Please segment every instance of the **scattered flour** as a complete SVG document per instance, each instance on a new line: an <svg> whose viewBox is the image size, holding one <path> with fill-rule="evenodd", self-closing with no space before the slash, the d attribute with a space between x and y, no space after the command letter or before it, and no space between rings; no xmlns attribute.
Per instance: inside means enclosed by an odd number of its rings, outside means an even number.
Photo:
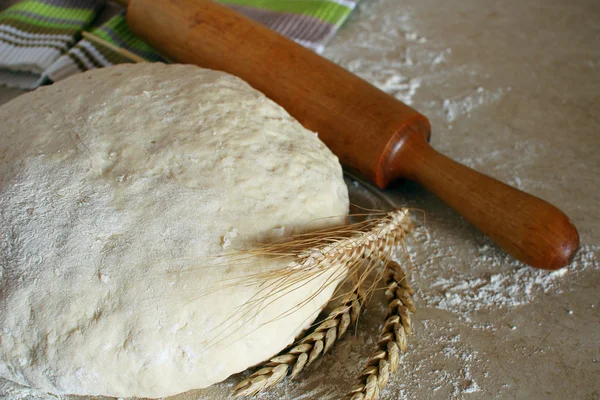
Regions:
<svg viewBox="0 0 600 400"><path fill-rule="evenodd" d="M414 235L418 243L416 246L410 246L408 250L415 253L437 249L433 257L424 256L418 263L419 273L425 275L428 282L427 287L415 287L418 295L428 307L433 307L451 312L459 318L469 322L477 312L504 309L510 309L531 303L537 296L549 293L561 293L565 277L586 270L600 270L600 262L598 258L600 246L582 245L569 267L554 271L544 271L532 268L513 259L490 244L483 244L469 254L469 259L473 261L472 268L462 271L453 271L449 276L436 276L434 271L438 271L441 260L453 258L453 249L449 246L444 247L438 239L434 239L428 231L421 227ZM479 269L498 271L494 273L487 272L479 276L473 273Z"/></svg>
<svg viewBox="0 0 600 400"><path fill-rule="evenodd" d="M513 260L490 244L480 244L460 258L439 234L420 228L415 233L415 243L407 249L413 258L414 270L411 277L418 308L414 334L409 343L409 352L401 358L401 372L392 378L381 399L405 400L421 398L436 399L490 398L485 381L494 380L490 362L462 332L475 330L483 335L495 334L501 328L493 324L476 321L476 317L491 312L516 312L546 294L568 291L569 282L585 272L600 270L600 246L584 244L569 267L556 272L538 271ZM422 112L451 129L452 124L488 105L497 103L513 89L509 86L489 87L477 80L475 66L450 66L454 52L443 40L429 38L416 27L412 9L405 7L389 7L390 0L365 0L360 3L357 17L352 19L353 29L341 30L339 40L335 40L324 54L407 104L417 104ZM383 311L382 296L375 295L357 332L336 345L328 356L317 362L311 372L259 396L262 400L289 399L335 399L350 386L372 349L377 336ZM523 140L507 151L528 154L530 159L507 161L501 148L457 159L473 168L498 163L503 170L511 171L505 180L517 188L528 189L544 183L530 180L527 171L530 161L544 155L542 145ZM181 400L209 400L225 398L230 388L242 379L237 376L206 390L182 396ZM443 91L444 84L452 80L475 82L473 86L459 93ZM29 390L15 387L10 393L18 400L40 399L49 400L55 397L44 395L32 395ZM454 270L458 259L472 261L470 266ZM519 331L517 326L508 326L502 333ZM0 382L0 394L5 390L6 382ZM598 66L600 62L589 61L590 68ZM414 202L410 205L419 208L422 204ZM495 393L498 398L510 397ZM572 316L573 309L565 312Z"/></svg>
<svg viewBox="0 0 600 400"><path fill-rule="evenodd" d="M447 122L452 122L463 115L470 116L470 113L475 109L481 106L493 103L501 99L505 92L506 91L510 91L510 88L504 89L499 88L492 91L487 91L482 87L478 87L474 93L455 99L445 99L443 102L443 109L445 113Z"/></svg>
<svg viewBox="0 0 600 400"><path fill-rule="evenodd" d="M450 80L471 81L478 73L474 66L464 65L451 67L448 61L453 57L453 48L440 45L424 36L416 26L414 12L411 8L398 7L390 13L377 12L383 1L364 1L359 4L359 18L352 20L352 24L359 27L352 30L352 46L347 46L347 40L334 41L326 51L325 55L371 83L409 105L413 104L421 91L437 90ZM450 123L480 107L498 102L505 94L511 91L512 87L488 88L476 85L470 90L456 97L442 93L439 100L419 104L420 111L429 116L435 115L437 110L443 110L446 122ZM345 35L343 29L339 35Z"/></svg>
<svg viewBox="0 0 600 400"><path fill-rule="evenodd" d="M487 239L466 247L458 238L445 237L442 232L419 228L415 234L415 243L407 249L413 258L414 271L411 278L416 294L418 311L415 333L410 343L411 351L403 358L400 376L392 379L382 398L387 399L408 399L489 398L490 382L497 378L497 366L490 364L489 351L484 354L476 347L480 343L473 338L520 332L521 326L501 326L489 320L488 315L515 313L544 296L564 293L583 274L600 268L600 246L583 245L569 267L555 272L539 271L521 264L502 252ZM467 65L454 61L460 56L449 41L426 35L410 3L391 8L389 0L361 1L359 18L354 19L351 36L335 41L324 54L409 105L413 104L431 119L436 139L456 127L465 128L464 119L473 117L474 122L485 107L496 106L506 97L515 94L511 85L495 86L481 65ZM552 148L549 143L522 137L516 142L504 143L501 135L488 140L496 144L483 151L472 151L480 143L475 133L465 131L466 152L457 151L457 146L450 147L457 161L492 174L518 188L529 191L553 189L558 180L548 176L546 181L537 179L542 174L530 172L540 168L538 161L549 158ZM353 374L346 365L364 362L366 348L356 344L353 348L342 346L337 347L335 357L345 357L337 364L326 364L333 368L327 376L336 379ZM409 196L400 204L430 211L422 202ZM364 326L377 318L366 316L362 329L376 337L377 332ZM453 216L444 216L443 220L456 225L465 222ZM447 234L455 237L457 226L450 226ZM439 150L445 150L446 140L438 140ZM460 88L449 89L451 82L459 82ZM516 153L528 157L514 157ZM453 137L462 137L454 132Z"/></svg>

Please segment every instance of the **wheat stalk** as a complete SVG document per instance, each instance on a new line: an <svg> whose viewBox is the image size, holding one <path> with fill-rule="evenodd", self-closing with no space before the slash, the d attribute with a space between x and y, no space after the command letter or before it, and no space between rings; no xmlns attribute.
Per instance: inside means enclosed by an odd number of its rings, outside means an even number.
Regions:
<svg viewBox="0 0 600 400"><path fill-rule="evenodd" d="M84 31L82 33L83 38L95 43L103 46L107 48L136 63L145 63L149 61L132 52L124 48L118 46L105 40L98 36L90 32Z"/></svg>
<svg viewBox="0 0 600 400"><path fill-rule="evenodd" d="M340 306L335 309L309 334L299 341L292 347L277 356L270 359L263 368L256 372L232 389L234 397L252 396L280 382L289 372L291 379L295 378L300 372L310 365L318 358L326 353L346 332L351 325L355 324L358 318L364 297L360 294L360 289L356 289L342 299Z"/></svg>
<svg viewBox="0 0 600 400"><path fill-rule="evenodd" d="M384 277L387 288L385 293L388 301L388 309L381 337L377 344L378 349L367 363L359 378L360 382L346 397L351 400L375 400L379 398L381 392L387 384L390 374L397 371L401 352L405 352L407 345L407 336L411 334L411 321L410 314L416 311L411 297L413 292L406 280L406 276L400 265L393 261L387 261L385 268Z"/></svg>

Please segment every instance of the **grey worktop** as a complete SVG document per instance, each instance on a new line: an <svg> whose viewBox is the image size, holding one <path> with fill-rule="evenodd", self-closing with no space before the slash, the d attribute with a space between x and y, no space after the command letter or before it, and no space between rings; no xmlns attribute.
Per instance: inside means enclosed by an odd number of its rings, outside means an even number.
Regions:
<svg viewBox="0 0 600 400"><path fill-rule="evenodd" d="M491 398L540 399L600 399L600 2L589 0L556 1L518 0L495 1L487 0L365 0L324 54L405 101L429 117L433 125L432 145L448 156L549 201L565 211L579 229L582 247L572 266L560 272L539 272L517 263L435 197L412 183L398 183L388 192L397 203L424 211L426 223L418 213L419 226L409 250L412 260L410 279L416 290L415 330L400 368L383 395L383 399L487 399ZM383 315L381 295L376 295L356 331L294 382L284 383L261 398L335 398L349 389L371 351ZM177 399L221 399L241 377L237 376L208 389L181 395ZM0 88L0 103L17 95L18 91Z"/></svg>

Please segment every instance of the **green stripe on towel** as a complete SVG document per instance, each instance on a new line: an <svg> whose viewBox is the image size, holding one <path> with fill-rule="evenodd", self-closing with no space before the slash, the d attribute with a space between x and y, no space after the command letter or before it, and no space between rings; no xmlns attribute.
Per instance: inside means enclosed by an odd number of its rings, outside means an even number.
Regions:
<svg viewBox="0 0 600 400"><path fill-rule="evenodd" d="M270 11L282 13L292 13L310 16L335 25L339 24L349 16L353 8L345 5L340 4L334 1L320 0L289 0L285 1L281 0L219 0L220 3L228 5L234 5L258 8Z"/></svg>

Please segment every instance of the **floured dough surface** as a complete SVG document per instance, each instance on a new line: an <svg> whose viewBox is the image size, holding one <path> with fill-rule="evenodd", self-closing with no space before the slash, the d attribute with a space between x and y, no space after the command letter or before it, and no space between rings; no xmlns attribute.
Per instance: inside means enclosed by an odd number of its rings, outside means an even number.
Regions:
<svg viewBox="0 0 600 400"><path fill-rule="evenodd" d="M330 277L322 276L274 301L245 306L261 289L247 276L284 265L286 261L222 257L250 247L256 241L343 222L349 205L339 160L312 133L304 129L281 108L242 81L224 73L183 65L136 64L91 71L24 95L0 107L0 377L54 393L160 397L207 386L276 354L309 324L334 291L333 284L294 313L285 313L317 290Z"/></svg>

